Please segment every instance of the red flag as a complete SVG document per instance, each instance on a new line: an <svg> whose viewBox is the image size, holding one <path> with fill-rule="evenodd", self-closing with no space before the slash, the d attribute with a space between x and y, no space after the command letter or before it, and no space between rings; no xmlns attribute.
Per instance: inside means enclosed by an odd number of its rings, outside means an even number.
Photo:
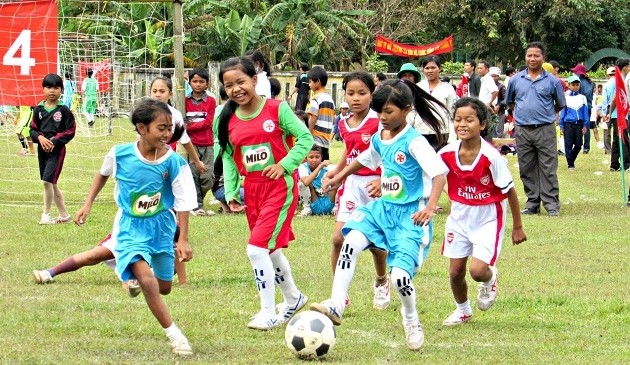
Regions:
<svg viewBox="0 0 630 365"><path fill-rule="evenodd" d="M627 92L624 80L622 76L621 71L617 65L615 68L615 78L616 84L615 101L617 113L618 132L620 137L625 140L625 134L624 132L627 128L627 124L626 119L628 112L628 105Z"/></svg>

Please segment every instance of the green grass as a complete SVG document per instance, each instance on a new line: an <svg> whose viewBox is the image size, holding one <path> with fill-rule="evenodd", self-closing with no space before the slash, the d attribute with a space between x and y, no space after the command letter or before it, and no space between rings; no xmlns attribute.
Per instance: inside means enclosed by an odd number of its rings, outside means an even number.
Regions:
<svg viewBox="0 0 630 365"><path fill-rule="evenodd" d="M543 216L523 217L528 241L517 247L510 246L508 230L500 261L499 300L488 312L476 311L472 322L452 329L440 325L454 307L447 274L448 261L439 254L446 214L436 215L434 243L428 261L414 280L418 297L418 305L426 336L425 347L418 353L406 349L399 311L401 302L394 295L391 307L382 313L371 309L372 262L369 254L362 255L350 295L353 303L346 311L343 325L337 329L337 345L325 363L346 364L418 363L429 364L495 363L502 364L625 364L630 357L627 339L630 322L630 303L627 293L630 283L626 232L629 210L621 205L619 173L609 173L602 151L595 149L588 155L579 155L576 172L569 174L561 157L559 169L562 207L560 219ZM187 360L172 356L168 342L140 296L132 300L125 295L112 272L102 264L57 277L56 282L45 286L32 284L31 270L47 268L65 257L92 247L110 230L115 209L111 197L112 181L94 208L87 225L38 226L41 194L35 160L13 157L18 148L13 138L0 143L0 166L0 226L0 259L2 274L0 282L1 364L299 364L284 344L284 328L262 333L245 328L248 318L258 311L258 299L245 249L248 232L244 215L222 215L191 218L191 241L195 257L188 266L190 287L176 288L165 299L173 317L190 340L196 354ZM332 281L329 262L330 241L333 225L332 217L313 217L293 220L297 239L287 251L297 284L312 302L328 298ZM101 159L113 143L134 139L128 127L111 137L79 138L69 146L68 169L61 175L60 186L68 198L70 211L78 209ZM525 200L515 165L516 157L508 156L521 200ZM476 286L470 281L469 295L474 298ZM337 143L332 154L338 156L342 149ZM449 207L445 196L440 205ZM28 163L28 169L16 168Z"/></svg>

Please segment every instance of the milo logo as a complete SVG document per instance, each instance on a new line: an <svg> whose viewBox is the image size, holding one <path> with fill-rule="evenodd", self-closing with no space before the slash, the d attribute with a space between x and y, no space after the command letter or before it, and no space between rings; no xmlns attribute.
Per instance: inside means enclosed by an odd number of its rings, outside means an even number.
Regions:
<svg viewBox="0 0 630 365"><path fill-rule="evenodd" d="M149 216L154 214L160 211L161 195L162 193L158 192L151 196L144 194L136 197L133 201L132 207L134 215L141 216Z"/></svg>
<svg viewBox="0 0 630 365"><path fill-rule="evenodd" d="M257 171L261 171L267 166L271 165L275 163L272 154L269 144L262 144L253 146L243 147L242 151L243 155L243 164L248 172Z"/></svg>
<svg viewBox="0 0 630 365"><path fill-rule="evenodd" d="M397 175L391 175L393 176L383 177L381 184L381 188L383 197L388 197L392 200L397 200L404 199L405 196L404 191L405 191L403 181L401 177Z"/></svg>

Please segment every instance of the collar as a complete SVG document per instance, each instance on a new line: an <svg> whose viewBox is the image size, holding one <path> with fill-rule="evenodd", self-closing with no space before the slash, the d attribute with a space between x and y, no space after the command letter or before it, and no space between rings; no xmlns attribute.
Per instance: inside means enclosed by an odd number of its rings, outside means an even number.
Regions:
<svg viewBox="0 0 630 365"><path fill-rule="evenodd" d="M201 97L202 98L198 99L194 98L192 92L191 94L186 97L188 97L192 100L197 102L201 101L205 102L207 100L208 94L205 92L204 92Z"/></svg>

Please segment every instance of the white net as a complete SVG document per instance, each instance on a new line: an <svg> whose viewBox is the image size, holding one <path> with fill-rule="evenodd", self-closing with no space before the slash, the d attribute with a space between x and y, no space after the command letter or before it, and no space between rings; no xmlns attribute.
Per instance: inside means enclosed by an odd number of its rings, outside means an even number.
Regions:
<svg viewBox="0 0 630 365"><path fill-rule="evenodd" d="M67 146L67 153L59 182L67 203L75 205L83 201L93 177L108 150L115 144L129 142L136 138L128 116L133 104L139 99L148 95L150 81L157 76L173 74L172 3L60 0L57 4L58 17L57 50L56 54L41 57L33 56L37 61L55 65L52 70L64 78L66 87L63 95L74 114L77 125L76 136ZM37 157L21 154L22 146L18 138L18 104L1 106L0 115L0 191L0 205L41 205L42 193ZM40 21L34 13L25 11L24 3L36 6L52 3L49 1L20 1L21 8L10 13L10 22L25 30ZM97 107L93 115L85 112L82 85L89 69L98 83ZM9 1L0 1L0 13L6 16L8 7L17 5ZM100 200L112 200L111 190L113 184L108 184L107 190L101 194ZM41 78L33 81L39 90L39 100L43 100ZM20 94L20 88L0 91L3 95ZM0 53L5 54L11 45L0 42ZM4 71L0 78L12 78ZM18 51L14 56L23 57Z"/></svg>

